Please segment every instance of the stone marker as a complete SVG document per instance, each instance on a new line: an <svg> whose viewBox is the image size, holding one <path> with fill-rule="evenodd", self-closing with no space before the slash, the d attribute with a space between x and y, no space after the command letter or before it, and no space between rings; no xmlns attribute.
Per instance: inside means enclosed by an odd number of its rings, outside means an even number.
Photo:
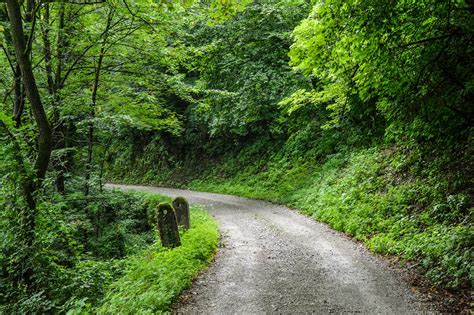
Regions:
<svg viewBox="0 0 474 315"><path fill-rule="evenodd" d="M170 204L166 203L160 203L157 210L156 216L161 242L164 247L172 248L180 246L181 244L175 212Z"/></svg>
<svg viewBox="0 0 474 315"><path fill-rule="evenodd" d="M177 222L178 226L183 226L184 230L188 230L190 227L190 218L189 205L187 201L184 197L178 197L173 200L172 205L174 209L176 214Z"/></svg>

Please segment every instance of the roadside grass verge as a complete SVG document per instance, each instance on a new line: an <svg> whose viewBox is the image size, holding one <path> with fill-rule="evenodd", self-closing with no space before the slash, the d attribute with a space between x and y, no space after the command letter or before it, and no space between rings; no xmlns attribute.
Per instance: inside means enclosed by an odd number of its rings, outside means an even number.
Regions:
<svg viewBox="0 0 474 315"><path fill-rule="evenodd" d="M116 252L115 248L124 248L124 256L104 256L80 258L72 269L61 268L54 273L55 279L54 283L64 283L61 292L67 292L67 296L56 302L57 312L71 314L153 314L167 312L185 288L189 287L194 277L208 265L216 253L219 236L217 223L204 209L197 207L190 207L191 227L187 232L180 231L182 246L172 249L162 247L156 227L155 212L159 202L170 202L171 198L153 193L135 191L105 190L103 201L108 207L96 206L101 211L106 211L109 217L113 216L113 222L106 221L103 226L110 226L101 237L100 250L105 253Z"/></svg>
<svg viewBox="0 0 474 315"><path fill-rule="evenodd" d="M216 251L219 237L217 223L209 214L200 208L192 207L191 212L191 228L181 235L182 246L172 249L164 249L158 241L144 252L129 259L128 266L124 272L123 276L111 285L100 306L95 310L99 314L153 314L168 311L171 304L176 301L180 293L191 285L193 278L209 264Z"/></svg>
<svg viewBox="0 0 474 315"><path fill-rule="evenodd" d="M373 252L385 255L395 255L406 261L413 261L420 272L430 278L435 285L455 290L468 290L472 286L474 278L473 256L474 232L472 228L473 210L469 195L459 189L453 189L453 184L469 186L469 183L460 183L458 178L451 178L432 174L446 174L440 169L436 169L436 163L422 165L423 173L416 171L419 157L392 150L375 147L345 154L335 154L322 163L291 163L284 159L273 159L263 166L247 167L234 172L225 169L230 163L203 178L190 182L187 187L198 190L224 193L265 200L287 205L365 243ZM220 177L216 174L233 174Z"/></svg>

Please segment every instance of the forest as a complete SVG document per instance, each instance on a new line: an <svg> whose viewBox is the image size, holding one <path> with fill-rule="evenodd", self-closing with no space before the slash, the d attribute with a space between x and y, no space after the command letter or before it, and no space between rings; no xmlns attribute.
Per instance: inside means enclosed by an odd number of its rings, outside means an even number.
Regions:
<svg viewBox="0 0 474 315"><path fill-rule="evenodd" d="M400 264L415 271L433 287L472 303L473 268L474 152L474 1L466 0L176 0L0 0L0 289L0 314L47 313L89 314L152 313L166 312L195 276L210 263L217 249L219 234L216 221L200 207L192 207L192 228L182 236L183 246L168 251L158 242L153 213L160 202L169 202L169 197L147 193L111 191L105 183L125 183L184 188L261 199L288 206L363 243L373 253L397 259Z"/></svg>

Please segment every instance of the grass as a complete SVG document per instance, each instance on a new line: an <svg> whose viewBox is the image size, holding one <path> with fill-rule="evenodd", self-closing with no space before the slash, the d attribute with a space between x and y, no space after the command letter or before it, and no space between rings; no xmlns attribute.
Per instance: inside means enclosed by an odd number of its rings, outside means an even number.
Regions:
<svg viewBox="0 0 474 315"><path fill-rule="evenodd" d="M182 246L172 249L166 249L157 243L144 252L130 259L122 277L112 284L101 305L95 310L99 314L154 314L168 311L170 306L177 298L182 291L190 286L193 278L209 264L216 251L219 237L216 221L203 210L198 208L192 208L191 215L191 228L182 235Z"/></svg>
<svg viewBox="0 0 474 315"><path fill-rule="evenodd" d="M123 243L126 255L112 258L102 255L80 259L73 268L62 268L57 271L55 285L65 297L55 302L56 312L71 314L153 314L167 312L171 304L176 301L182 291L190 285L195 276L207 266L215 255L219 238L217 223L206 211L197 207L191 207L191 228L185 232L180 230L182 246L172 249L162 247L155 225L155 210L161 202L170 202L171 198L153 193L137 192L105 191L103 201L106 205L104 209L110 217L113 213L117 222L113 225L109 222L103 226L111 225L108 230L103 232L107 237L99 248L103 252L109 252L116 247L117 243ZM22 303L38 303L31 299ZM65 284L57 287L57 283ZM106 232L113 229L114 233ZM146 232L140 233L143 228Z"/></svg>
<svg viewBox="0 0 474 315"><path fill-rule="evenodd" d="M328 224L333 228L364 242L371 251L385 255L396 255L407 261L416 261L420 271L432 280L435 285L451 289L460 290L472 287L474 277L473 256L474 232L471 224L473 212L468 194L462 192L452 193L451 180L442 176L428 176L416 172L416 164L410 155L391 150L376 147L345 154L338 154L331 156L323 163L308 162L290 163L284 159L274 159L268 162L263 171L256 167L248 167L221 178L217 174L225 172L217 169L206 177L191 182L187 185L192 189L231 194L272 201L298 209L303 213ZM425 172L443 174L440 170L429 169L430 163L423 166Z"/></svg>

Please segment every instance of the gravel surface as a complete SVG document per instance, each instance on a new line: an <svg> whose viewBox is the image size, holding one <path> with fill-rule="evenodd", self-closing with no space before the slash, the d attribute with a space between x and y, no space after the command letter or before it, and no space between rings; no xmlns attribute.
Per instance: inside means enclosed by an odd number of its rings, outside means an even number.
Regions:
<svg viewBox="0 0 474 315"><path fill-rule="evenodd" d="M266 202L225 195L173 189L138 186L110 185L107 187L155 192L173 197L180 196L187 198L190 203L204 206L219 222L222 238L222 243L213 265L195 281L193 287L184 294L175 311L179 313L217 313L221 314L238 313L349 313L396 314L434 313L434 306L422 301L401 278L384 260L374 256L363 246L326 226L285 207Z"/></svg>

